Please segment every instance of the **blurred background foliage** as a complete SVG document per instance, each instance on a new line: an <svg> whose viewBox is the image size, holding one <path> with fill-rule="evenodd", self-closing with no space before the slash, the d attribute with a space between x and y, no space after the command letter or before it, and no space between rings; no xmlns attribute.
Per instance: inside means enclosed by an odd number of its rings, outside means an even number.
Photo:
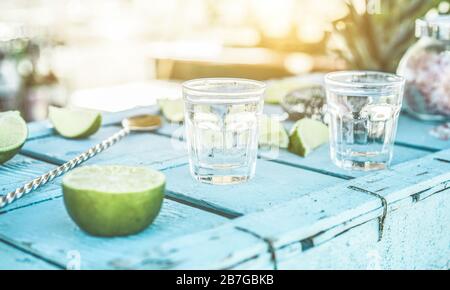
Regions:
<svg viewBox="0 0 450 290"><path fill-rule="evenodd" d="M28 120L38 120L46 117L48 104L81 106L110 111L122 110L133 106L154 104L155 98L178 95L178 86L171 83L199 77L230 76L264 80L316 72L324 72L349 68L394 71L401 56L414 40L414 20L428 13L448 13L448 1L424 0L89 0L1 0L0 5L0 110L20 109Z"/></svg>
<svg viewBox="0 0 450 290"><path fill-rule="evenodd" d="M423 16L428 13L435 13L448 14L449 10L448 2L437 0L378 0L374 1L368 1L364 12L360 6L351 1L345 3L348 12L346 16L333 22L333 37L331 50L346 61L347 66L353 69L359 69L378 70L392 72L396 71L399 61L409 47L416 41L415 36L415 20Z"/></svg>

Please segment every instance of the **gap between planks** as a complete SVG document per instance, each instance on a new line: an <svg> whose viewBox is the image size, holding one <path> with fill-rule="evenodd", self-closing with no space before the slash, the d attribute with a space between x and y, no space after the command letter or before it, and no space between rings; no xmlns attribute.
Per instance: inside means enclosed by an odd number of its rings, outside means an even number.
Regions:
<svg viewBox="0 0 450 290"><path fill-rule="evenodd" d="M280 164L296 168L302 169L313 172L338 178L345 180L350 180L355 179L355 177L330 171L299 164L287 161L279 160L274 160L268 159L263 156L258 154L258 158L261 159ZM59 161L47 156L29 152L25 151L21 151L21 154L25 156L56 165L60 165L63 164ZM427 147L408 144L401 142L395 142L396 145L401 147L414 149L430 153L435 153L441 151L436 149ZM158 136L167 138L171 139L174 137L171 135L166 133L156 132L158 131L150 133ZM107 127L118 126L118 123L111 123L102 127ZM35 139L45 138L53 135L38 137ZM178 141L184 142L184 140L177 138ZM170 159L165 161L171 161Z"/></svg>
<svg viewBox="0 0 450 290"><path fill-rule="evenodd" d="M289 161L277 160L268 159L262 155L258 154L258 158L261 159L280 164L288 166L318 173L338 178L345 180L351 180L357 178L355 177L330 171L299 164L294 163ZM401 142L395 142L396 146L413 149L429 153L436 153L442 150L429 147L422 146L409 144ZM152 134L171 139L174 137L167 133L163 133L156 131L157 132L152 132ZM182 143L186 141L182 138L175 138Z"/></svg>
<svg viewBox="0 0 450 290"><path fill-rule="evenodd" d="M432 153L436 153L442 150L438 149L419 145L415 145L402 142L394 142L395 145L402 147L414 149L426 152Z"/></svg>
<svg viewBox="0 0 450 290"><path fill-rule="evenodd" d="M336 226L326 228L314 235L309 236L305 236L298 240L293 240L296 238L291 238L291 242L286 241L275 248L277 254L284 247L288 246L293 242L302 244L302 252L316 247L314 239L319 237L319 245L333 238L341 235L357 227L371 222L375 219L379 219L387 214L386 210L388 205L390 210L394 211L398 207L403 205L402 201L410 200L416 203L415 199L421 199L416 196L431 191L427 197L449 189L446 184L442 186L442 181L437 180L428 185L426 180L420 181L427 189L418 191L414 193L411 192L405 195L392 199L388 199L388 197L380 195L389 204L385 205L381 205L371 211L350 219L343 223L344 227ZM444 163L450 163L450 159L441 157L440 155L436 155L422 158L421 160L410 161L410 166L415 166L416 162L419 168L422 162L429 162L433 169L432 160ZM257 231L249 230L249 226L238 222L233 227L238 230L243 229L247 233L262 240L270 237L270 234L262 234ZM239 265L262 255L270 254L270 244L268 244L269 248L265 251L261 252L257 255L248 256L236 265ZM391 178L395 178L396 173L407 173L409 169L405 170L404 166L394 168L400 172L391 172ZM357 189L357 184L350 183L342 185L349 189L351 189L356 193L361 191ZM435 178L443 179L448 173L439 170L435 172ZM255 213L254 218L258 215L271 214L270 209L264 213ZM280 209L287 204L278 206L278 209ZM450 155L450 149L444 152ZM226 266L227 268L232 267L236 264ZM374 197L373 190L369 194ZM331 230L331 234L326 234ZM321 237L324 233L326 237ZM289 229L284 233L287 234ZM369 192L363 193L368 194Z"/></svg>
<svg viewBox="0 0 450 290"><path fill-rule="evenodd" d="M166 190L165 198L184 205L204 211L230 219L234 219L242 216L242 214L235 212L225 211L227 210L214 209L207 205L203 206L190 200L178 198L176 193ZM42 162L48 163L57 166L63 165L63 161L58 161L54 159L38 158L36 154L21 153L18 155L22 155L35 160ZM29 207L45 202L60 198L62 197L62 194L53 197L41 200L18 207L10 210L6 210L0 213L0 215L8 213L16 210L25 208ZM189 163L182 163L180 164L172 165L160 170L162 172L184 166L185 166ZM164 162L169 162L172 160L168 160ZM174 160L179 158L175 158Z"/></svg>
<svg viewBox="0 0 450 290"><path fill-rule="evenodd" d="M212 209L209 207L178 198L170 192L167 193L166 198L179 203L218 215L225 217L229 219L234 219L242 216L242 214L229 213L218 209ZM284 165L306 170L315 172L320 174L332 176L345 180L351 180L356 178L331 172L310 167L277 160L267 160ZM54 160L48 159L44 156L37 156L34 154L27 154L27 152L22 152L21 154L30 158L56 165L61 165L63 162L57 162ZM271 254L275 270L277 266L275 250L269 241L258 236L262 240L268 245L268 249ZM14 245L10 245L22 251L32 255L60 268L64 268L62 265L56 264L52 261L48 262L45 258L41 257L35 253L33 253ZM397 145L429 152L436 152L436 150L419 146L408 145L408 144L397 143ZM153 134L168 138L173 138L169 134L154 132ZM163 169L160 171L163 171L187 165L185 163ZM247 234L255 236L255 234L244 229ZM0 237L0 241L5 243L10 244ZM105 125L104 127L116 126L115 124ZM33 203L26 206L20 207L21 208L37 204ZM47 201L52 199L46 199L37 203ZM45 138L50 136L43 136L39 138ZM239 227L235 229L242 231ZM354 227L350 227L347 231ZM261 157L259 158L263 159L265 158ZM62 197L59 196L55 198Z"/></svg>
<svg viewBox="0 0 450 290"><path fill-rule="evenodd" d="M175 192L167 191L166 193L166 197L176 202L180 203L205 211L218 215L222 216L229 219L234 219L242 216L243 214L238 212L232 211L228 209L217 207L212 207L211 205L199 203L198 200L191 200L185 197L181 197L180 195ZM292 168L303 169L310 172L313 172L328 176L336 177L344 180L348 180L353 179L353 177L314 168L307 166L294 164L282 161L276 160L266 160L268 161L291 167ZM62 165L66 161L42 154L34 152L23 150L20 154L36 160L46 162L58 166ZM163 171L184 166L188 163L184 163L173 166L168 166L160 171ZM152 132L152 134L166 138L173 138L165 133ZM165 162L170 162L172 159L164 161ZM264 157L258 157L261 159L265 159ZM111 126L115 126L113 123ZM173 159L174 160L178 158Z"/></svg>
<svg viewBox="0 0 450 290"><path fill-rule="evenodd" d="M41 255L40 253L30 250L30 248L23 247L18 243L11 241L0 234L0 243L2 243L15 249L23 253L33 256L33 257L42 261L57 268L57 269L64 270L66 269L66 267L58 262L54 261L53 260Z"/></svg>
<svg viewBox="0 0 450 290"><path fill-rule="evenodd" d="M202 210L206 211L231 219L237 218L243 215L241 213L233 212L219 208L212 208L207 205L198 204L198 202L189 200L183 197L179 197L177 193L168 191L167 194L167 198L169 198L176 202L181 203ZM354 177L343 174L337 173L330 171L299 164L296 164L288 161L276 160L268 160L262 156L259 156L259 159L267 160L267 161L308 171L313 172L320 174L334 177L339 178L343 180L352 180L356 178ZM63 160L59 160L48 156L39 154L39 153L23 151L21 154L28 157L41 161L53 164L58 166L63 164L65 162ZM166 133L152 132L152 134L163 137L168 138L173 138L172 136ZM174 166L165 168L161 171L163 171L186 165L185 163ZM103 126L105 127L118 126L114 123ZM165 162L170 162L170 160L166 160ZM383 203L383 199L379 200Z"/></svg>
<svg viewBox="0 0 450 290"><path fill-rule="evenodd" d="M355 178L353 177L342 174L331 172L332 171L323 170L307 166L288 162L280 160L276 160L268 159L263 156L258 154L258 159L260 159L275 163L292 167L322 174L322 175L326 175L338 178L345 180L350 180ZM174 137L166 133L153 132L153 134L170 139ZM182 142L184 142L184 140L179 138L176 139Z"/></svg>

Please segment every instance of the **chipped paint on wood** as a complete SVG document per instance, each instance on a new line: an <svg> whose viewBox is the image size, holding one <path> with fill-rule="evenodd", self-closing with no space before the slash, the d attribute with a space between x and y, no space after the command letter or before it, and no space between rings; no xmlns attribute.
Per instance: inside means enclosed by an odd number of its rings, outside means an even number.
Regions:
<svg viewBox="0 0 450 290"><path fill-rule="evenodd" d="M33 256L33 255L22 252L9 245L0 242L0 257L1 255L0 264L0 270L31 270L29 269L38 270L55 270L59 268L40 259Z"/></svg>
<svg viewBox="0 0 450 290"><path fill-rule="evenodd" d="M79 230L68 218L61 199L60 179L17 202L0 213L0 240L9 244L0 244L0 251L5 251L7 259L0 260L0 268L20 268L14 257L28 257L30 252L38 267L51 265L44 260L52 261L61 268L67 263L67 253L73 250L81 251L82 268L101 269L291 269L327 268L358 269L374 268L397 269L411 268L436 269L448 268L450 257L450 188L450 149L418 159L428 153L450 147L450 143L433 139L427 132L429 125L401 116L395 165L391 170L372 173L353 173L341 171L330 164L326 146L305 159L283 152L274 162L259 159L256 180L247 184L229 187L216 187L195 183L189 175L184 142L168 139L179 125L167 125L155 134L134 134L88 163L140 164L164 170L168 177L169 200L165 201L162 213L149 229L136 236L110 239L101 239L88 236ZM42 161L58 164L65 162L119 129L115 124L128 114L133 115L149 108L144 108L105 116L105 127L97 134L86 140L68 140L55 135L46 122L30 124L30 138L22 152L41 161L19 155L0 168L0 182L1 194L55 166ZM24 268L35 266L25 259ZM235 218L231 221L219 215ZM384 232L380 241L380 228ZM179 150L171 149L174 143Z"/></svg>
<svg viewBox="0 0 450 290"><path fill-rule="evenodd" d="M184 166L165 171L167 178L167 186L168 194L179 199L188 201L197 204L202 207L210 208L214 210L221 211L226 214L237 216L267 209L271 207L300 197L312 191L338 183L343 182L343 180L333 177L292 167L285 166L271 162L259 160L257 164L258 169L255 178L249 182L244 184L228 186L216 186L205 184L201 184L191 178L188 166Z"/></svg>
<svg viewBox="0 0 450 290"><path fill-rule="evenodd" d="M204 230L228 221L224 218L171 201L165 201L160 214L154 223L146 230L138 235L128 237L112 238L98 238L90 236L81 231L70 219L65 210L62 199L57 199L16 210L0 216L0 240L5 240L19 248L25 251L31 251L54 261L63 266L68 263L68 253L75 251L79 253L81 260L81 269L103 269L126 268L145 257L147 251L173 239L188 234ZM166 267L162 264L155 263L154 268L162 268ZM0 258L0 266L7 267L2 261ZM171 264L167 267L175 266Z"/></svg>

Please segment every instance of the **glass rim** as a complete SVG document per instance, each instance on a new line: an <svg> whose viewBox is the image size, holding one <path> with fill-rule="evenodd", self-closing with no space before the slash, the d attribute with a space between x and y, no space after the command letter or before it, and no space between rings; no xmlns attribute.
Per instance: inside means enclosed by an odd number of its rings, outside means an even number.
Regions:
<svg viewBox="0 0 450 290"><path fill-rule="evenodd" d="M198 95L198 97L204 96L225 97L237 97L254 96L258 94L262 94L267 86L264 82L260 81L242 78L197 78L199 79L194 79L184 82L182 85L183 90ZM193 85L198 84L207 84L207 82L221 84L234 83L251 85L251 88L244 89L241 91L233 91L227 92L222 90L202 89L197 88Z"/></svg>
<svg viewBox="0 0 450 290"><path fill-rule="evenodd" d="M403 86L405 82L405 78L401 76L391 73L382 72L374 71L340 71L336 72L332 72L325 75L325 82L327 86L329 85L339 87L359 89L383 89L388 88L399 87ZM364 81L360 81L354 82L346 80L339 80L339 78L344 76L376 76L383 77L385 80L381 80L372 82Z"/></svg>

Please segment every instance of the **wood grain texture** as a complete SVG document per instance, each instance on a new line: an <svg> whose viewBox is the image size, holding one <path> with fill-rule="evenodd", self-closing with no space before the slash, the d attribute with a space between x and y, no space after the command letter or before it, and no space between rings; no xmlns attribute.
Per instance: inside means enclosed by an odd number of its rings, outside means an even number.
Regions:
<svg viewBox="0 0 450 290"><path fill-rule="evenodd" d="M409 116L404 113L399 120L398 128L397 133L396 143L399 144L415 147L421 149L427 150L433 152L450 148L450 141L444 141L434 137L429 134L430 130L439 125L438 123L420 121Z"/></svg>
<svg viewBox="0 0 450 290"><path fill-rule="evenodd" d="M0 166L0 194L3 195L15 190L15 189L32 180L38 176L54 168L54 165L35 160L21 155L16 155L12 160ZM2 213L33 204L45 200L51 199L58 196L59 186L55 181L48 184L44 187L33 192L5 208L0 209L0 218Z"/></svg>
<svg viewBox="0 0 450 290"><path fill-rule="evenodd" d="M307 206L306 201L296 205L297 200L289 204L259 214L251 215L235 221L241 227L250 229L260 236L272 240L278 250L277 255L279 266L285 259L292 262L285 268L309 268L301 265L314 261L321 261L312 265L318 268L335 268L344 267L361 269L363 265L355 263L365 256L359 252L359 260L353 257L354 253L348 253L356 247L350 246L353 238L348 231L358 225L365 225L365 233L358 235L360 242L368 238L369 244L358 248L370 254L371 247L379 247L381 258L387 261L383 268L427 268L444 267L450 258L450 219L448 182L450 181L450 163L437 161L436 158L449 158L450 150L396 166L391 171L383 171L350 181L311 195L323 207L327 204L332 204L331 210L341 209L341 213L329 215L332 219L323 216L308 224L302 234L300 222L313 212L313 206L305 207L303 212L301 206ZM342 196L351 196L354 203L355 195L354 187L362 189L359 193L364 194L373 201L376 197L372 193L385 199L388 205L381 246L378 245L379 218L382 214L380 200L377 207L372 202L360 203L359 208L365 208L362 212L349 214L350 220L341 219L344 207L336 201L321 200L324 192L336 193ZM305 239L312 240L313 245L323 244L324 237L331 244L346 241L347 250L333 249L333 254L342 253L334 261L325 262L325 252L331 251L329 246L324 246L327 250L313 259L306 253L306 260L300 260L300 250L294 251L285 250ZM419 222L421 215L407 212L412 207L423 213L429 211L433 213L424 225ZM289 222L282 225L270 224L270 219L276 220L297 221L289 231ZM425 204L421 205L421 201L430 199L435 196L440 201L430 205ZM421 243L420 247L427 256L422 255L421 250L414 249L414 241ZM432 229L435 239L429 235L421 236ZM335 227L330 229L328 222L335 222ZM410 264L404 262L402 256L408 257ZM296 214L303 217L301 221L296 219ZM292 253L299 254L295 259L291 257ZM260 222L260 227L255 224L264 219L264 225ZM358 205L352 204L351 209L357 209ZM323 209L325 214L330 209ZM402 247L406 246L410 253ZM437 211L435 217L433 208ZM359 241L356 236L353 241Z"/></svg>
<svg viewBox="0 0 450 290"><path fill-rule="evenodd" d="M260 149L259 154L260 158L270 161L276 162L291 166L302 168L345 179L356 178L370 174L370 172L344 170L339 168L332 163L329 152L329 145L327 144L315 150L306 158L294 154L284 149L276 150L268 150ZM394 157L392 162L392 166L429 155L430 153L428 149L423 149L419 142L416 146L419 148L410 148L414 144L408 143L407 146L397 145L394 149ZM159 130L158 134L177 140L185 140L184 126L177 124L168 124ZM279 106L268 105L266 111L279 116L283 112ZM288 121L284 124L288 132L293 125L293 122ZM421 134L421 132L415 132L413 133Z"/></svg>
<svg viewBox="0 0 450 290"><path fill-rule="evenodd" d="M187 235L156 247L152 251L148 251L143 259L130 264L128 268L137 269L145 269L152 268L153 261L160 261L170 269L222 269L239 268L245 265L252 265L252 269L260 268L263 269L273 269L273 263L269 254L267 244L259 238L228 225L224 225L213 229L190 235Z"/></svg>
<svg viewBox="0 0 450 290"><path fill-rule="evenodd" d="M89 161L90 164L94 163L105 164L153 165L159 169L164 168L167 161L167 166L173 166L179 164L187 163L185 147L184 143L150 133L132 133L121 141ZM71 140L56 136L38 139L27 142L23 148L22 153L35 158L57 164L61 164L75 157L84 151L108 138L120 130L120 127L112 126L102 128L99 132L89 138L80 140Z"/></svg>
<svg viewBox="0 0 450 290"><path fill-rule="evenodd" d="M450 163L439 161L437 157L450 159L450 151L446 151L435 154L429 155L423 158L399 165L389 171L378 172L368 176L349 182L349 186L353 186L359 188L375 193L383 197L390 203L409 197L423 194L430 195L430 191L440 191L448 187L450 180Z"/></svg>
<svg viewBox="0 0 450 290"><path fill-rule="evenodd" d="M297 242L312 238L327 231L335 227L349 222L354 219L365 215L373 211L378 211L381 215L381 203L379 199L375 197L348 190L344 183L340 185L310 193L287 203L272 208L260 213L248 215L234 221L235 225L248 230L271 241L276 248L280 248L288 245L293 242ZM343 227L342 231L347 230Z"/></svg>
<svg viewBox="0 0 450 290"><path fill-rule="evenodd" d="M448 146L424 133L429 125L420 125L402 116L398 138L400 146L396 146L395 166L389 170L372 173L352 173L340 171L330 164L326 145L304 159L283 151L276 161L259 160L255 179L246 184L223 187L201 184L193 180L188 170L185 143L169 138L179 125L167 125L155 134L137 134L129 137L88 163L144 165L163 170L168 179L168 195L172 200L166 200L161 214L153 226L142 233L131 237L108 239L90 237L76 227L66 213L62 202L59 179L43 189L0 212L0 240L14 245L12 253L9 245L0 243L0 252L7 245L9 259L0 260L0 268L15 265L15 255L33 253L33 257L42 257L61 268L65 268L70 259L68 254L76 250L81 256L81 269L280 269L339 268L363 269L377 266L388 269L419 268L448 268L450 257L450 194L450 150L423 157L427 153ZM22 150L25 154L57 164L63 163L117 131L119 126L109 125L87 140L70 140L44 134L46 129L37 123L34 135ZM25 180L51 169L52 165L21 156L0 167L0 187L2 193L14 188ZM384 202L387 210L382 238L379 242L380 219L385 213ZM231 221L198 208L206 209L237 218ZM124 117L115 113L111 124ZM280 107L267 107L267 113Z"/></svg>
<svg viewBox="0 0 450 290"><path fill-rule="evenodd" d="M13 247L6 244L0 242L0 270L53 270L58 268L46 262L31 255L18 250Z"/></svg>
<svg viewBox="0 0 450 290"><path fill-rule="evenodd" d="M266 151L260 150L259 156L267 160L286 164L287 165L300 167L335 176L347 179L356 178L370 174L370 172L344 170L334 165L330 157L328 144L326 144L317 149L305 158L294 154L286 150L280 149L279 152L271 151ZM395 146L394 157L392 164L392 166L403 163L407 161L412 160L426 156L429 152L416 149L399 146Z"/></svg>
<svg viewBox="0 0 450 290"><path fill-rule="evenodd" d="M343 182L334 187L309 193L280 205L233 220L227 231L237 229L267 243L258 253L246 246L237 244L221 253L217 253L207 262L222 268L230 268L239 267L234 263L228 262L221 257L240 255L242 261L264 261L271 252L270 248L275 251L274 268L341 268L364 269L367 265L366 252L375 249L380 253L381 259L388 260L382 267L391 268L427 268L444 267L450 256L448 251L450 227L449 190L442 190L442 184L449 180L450 163L436 161L436 157L444 158L450 154L450 150L396 166L392 170L383 172L383 180L385 184L403 183L414 178L425 168L430 169L438 167L425 178L417 180L415 185L393 189L384 196L355 190L351 187L359 184L360 179ZM172 241L167 245L163 245L153 252L156 258L161 252L172 261L184 260L183 268L202 268L207 264L186 258L200 251L194 241L188 245L188 241L209 240L216 230L220 232L224 229L215 229ZM387 200L387 215L384 224L383 238L378 243L380 226L379 219L384 213L382 198ZM325 262L327 253L333 247L337 247L331 253L337 257L329 262ZM214 236L214 243L226 244L226 236ZM361 178L376 183L373 175ZM418 214L407 212L412 206L416 207ZM414 249L414 244L419 238L421 244L418 249ZM428 215L423 224L420 220L427 211ZM166 246L170 251L170 255L162 251ZM303 256L315 252L314 256L308 256L304 261ZM201 249L208 248L211 242L207 242ZM434 187L440 191L429 193ZM422 235L433 230L433 235ZM401 244L411 251L407 253ZM255 262L261 268L268 267ZM359 258L355 257L351 251L356 252ZM308 261L320 261L315 263L308 264ZM445 165L440 166L434 162L440 162ZM416 197L425 194L426 198ZM434 209L438 212L435 218ZM423 250L426 255L419 254Z"/></svg>
<svg viewBox="0 0 450 290"><path fill-rule="evenodd" d="M289 252L285 249L278 252L279 269L440 269L444 270L450 268L450 211L448 194L435 194L422 202L406 204L394 211L390 210L386 220L384 237L381 242L377 241L377 234L378 222L373 220L353 228L342 235L336 237L328 242L305 251L299 251Z"/></svg>
<svg viewBox="0 0 450 290"><path fill-rule="evenodd" d="M275 238L279 244L287 244L290 240L297 241L310 238L333 227L376 210L380 210L382 205L381 198L385 199L390 206L404 199L412 200L412 197L423 193L429 196L429 191L434 189L437 193L442 190L442 184L446 185L450 178L450 163L436 161L436 156L443 157L449 155L450 151L446 151L396 166L391 170L378 172L364 177L342 183L335 187L312 193L276 208L269 209L265 212L247 216L238 220L239 226L255 231L258 235L268 238ZM289 222L280 225L268 226L269 220L282 220L295 221L291 226ZM323 213L313 218L308 223L305 218L315 213ZM302 231L301 222L305 222L305 227ZM441 192L445 196L450 197L447 192ZM264 224L258 225L258 221L264 221ZM361 191L351 189L360 187ZM328 221L335 224L326 224ZM291 237L290 231L295 234ZM352 211L346 216L348 210ZM344 218L339 217L344 214Z"/></svg>
<svg viewBox="0 0 450 290"><path fill-rule="evenodd" d="M72 222L67 214L63 204L63 200L59 198L54 200L10 212L1 216L0 221L0 239L5 240L26 251L30 251L53 261L61 267L65 268L70 259L68 255L74 251L78 252L81 258L81 269L115 269L126 268L138 261L142 261L149 250L178 237L211 228L227 221L225 218L180 204L172 201L165 201L161 212L156 221L146 230L138 235L120 238L98 238L89 236L83 232ZM165 264L161 261L147 261L148 268L155 268L159 269L173 266ZM8 261L0 260L0 267L8 267Z"/></svg>
<svg viewBox="0 0 450 290"><path fill-rule="evenodd" d="M53 128L49 120L43 120L45 121L33 122L28 124L28 140L31 140L44 137L50 136L54 133Z"/></svg>
<svg viewBox="0 0 450 290"><path fill-rule="evenodd" d="M243 184L226 186L217 186L199 183L191 177L188 165L166 170L168 194L179 199L188 201L196 204L200 206L209 208L232 215L240 215L263 210L271 207L275 205L293 200L313 191L341 182L343 181L337 178L321 174L262 160L258 160L257 169L255 178L249 182Z"/></svg>

